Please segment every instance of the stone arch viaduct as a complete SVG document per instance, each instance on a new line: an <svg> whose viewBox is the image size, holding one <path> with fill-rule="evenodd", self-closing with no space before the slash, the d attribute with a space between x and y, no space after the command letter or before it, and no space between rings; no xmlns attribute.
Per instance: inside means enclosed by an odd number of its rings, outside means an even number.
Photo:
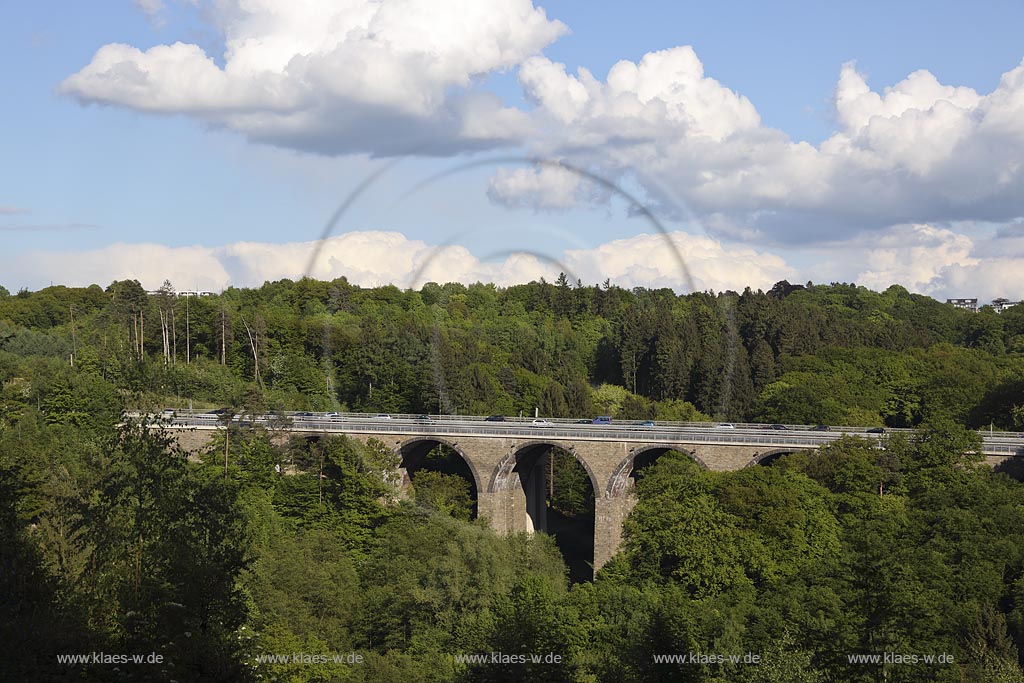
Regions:
<svg viewBox="0 0 1024 683"><path fill-rule="evenodd" d="M553 446L572 454L588 473L595 497L594 544L594 571L607 562L620 548L623 522L635 504L633 472L669 450L683 452L705 469L723 471L768 464L783 454L813 449L839 438L844 432L770 431L760 427L719 429L713 425L683 426L674 429L584 425L565 423L538 428L527 422L499 423L453 419L440 421L375 420L371 417L294 420L283 432L289 434L342 434L363 442L376 438L394 450L400 457L405 481L423 456L438 443L448 446L462 458L472 476L479 517L486 518L497 532L506 534L547 530L546 509L547 459ZM206 445L220 427L199 418L176 419L172 425L182 446L190 450ZM1024 452L1024 444L1007 439L1007 446L986 439L985 452L991 465ZM864 435L863 430L845 432Z"/></svg>

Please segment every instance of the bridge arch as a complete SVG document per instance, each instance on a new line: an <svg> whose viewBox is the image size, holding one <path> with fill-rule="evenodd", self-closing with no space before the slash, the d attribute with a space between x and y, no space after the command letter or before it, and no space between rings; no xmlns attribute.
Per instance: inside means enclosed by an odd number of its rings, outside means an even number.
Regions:
<svg viewBox="0 0 1024 683"><path fill-rule="evenodd" d="M558 448L573 455L576 460L586 471L595 492L600 491L599 482L590 465L582 455L578 453L573 445L568 446L554 441L538 440L532 440L516 444L502 457L491 476L487 491L494 493L507 490L516 479L513 475L523 456L528 455L536 457L538 448ZM532 454L524 453L533 450Z"/></svg>
<svg viewBox="0 0 1024 683"><path fill-rule="evenodd" d="M469 482L473 506L471 514L474 519L479 513L480 495L483 491L483 480L474 460L461 448L456 440L431 436L417 436L397 442L394 450L400 459L399 469L403 476L402 488L415 487L415 477L417 472L427 469L461 477ZM439 466L429 466L424 462L428 454L438 446L444 446L455 455Z"/></svg>
<svg viewBox="0 0 1024 683"><path fill-rule="evenodd" d="M457 441L431 436L423 437L417 436L398 442L394 450L401 459L401 466L408 471L408 465L418 466L423 458L437 445L443 445L453 450L462 460L471 475L474 489L478 491L483 491L481 484L483 480L472 458L468 456L464 450L459 447Z"/></svg>
<svg viewBox="0 0 1024 683"><path fill-rule="evenodd" d="M629 455L616 466L606 488L606 496L613 498L623 495L630 487L630 483L634 478L637 471L651 464L658 458L670 451L676 451L688 456L704 470L710 469L704 461L687 447L677 444L669 445L652 445L640 446L632 450Z"/></svg>
<svg viewBox="0 0 1024 683"><path fill-rule="evenodd" d="M781 456L804 452L805 449L795 448L778 448L756 454L744 467L767 466L772 466Z"/></svg>
<svg viewBox="0 0 1024 683"><path fill-rule="evenodd" d="M600 485L591 463L573 445L558 441L532 440L514 446L501 458L495 468L490 485L491 494L505 501L509 508L511 529L528 532L542 531L552 536L568 567L570 580L575 582L592 580L595 557L595 527Z"/></svg>

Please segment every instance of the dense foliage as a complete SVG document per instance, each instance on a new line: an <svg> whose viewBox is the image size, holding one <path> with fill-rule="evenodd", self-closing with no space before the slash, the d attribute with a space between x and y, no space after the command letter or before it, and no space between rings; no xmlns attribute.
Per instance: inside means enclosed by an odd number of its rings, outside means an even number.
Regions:
<svg viewBox="0 0 1024 683"><path fill-rule="evenodd" d="M0 298L0 626L2 680L411 681L542 680L575 681L1024 681L1019 662L1024 638L1024 485L977 462L977 427L1024 428L1024 308L969 314L893 287L880 294L844 284L713 295L573 286L563 281L508 288L430 284L418 292L350 287L346 282L281 282L211 297L148 295L133 281L83 289L55 287ZM273 408L529 414L694 420L716 418L915 426L913 437L890 437L884 451L855 438L731 474L702 471L684 455L668 453L640 472L622 551L590 582L570 585L558 548L546 535L499 537L473 515L474 493L449 467L453 454L440 448L426 456L406 493L394 478L397 457L380 442L290 438L279 426L222 428L208 450L190 459L164 434L126 418L126 411L188 403L254 412ZM570 454L553 453L550 508L569 518L587 515L594 503ZM158 653L160 664L57 664L57 653ZM942 664L852 663L849 654L950 655ZM467 664L456 654L551 655L547 663ZM659 664L661 654L738 655L758 654L759 664L709 661ZM347 655L346 662L260 661L267 654Z"/></svg>
<svg viewBox="0 0 1024 683"><path fill-rule="evenodd" d="M149 295L134 281L115 282L105 290L56 287L0 298L0 371L6 384L2 411L17 410L19 390L30 403L44 387L13 366L30 357L34 374L51 360L74 358L81 375L101 378L151 404L264 405L280 408L404 413L519 414L580 417L601 413L623 418L677 420L720 419L791 423L914 426L929 418L947 417L974 427L1024 428L1022 355L1024 351L1024 307L972 314L893 286L880 294L855 285L777 286L768 292L676 295L668 290L639 290L540 283L509 287L428 283L421 291L355 288L344 281L280 281L252 290L229 289L219 296L176 297L170 284Z"/></svg>

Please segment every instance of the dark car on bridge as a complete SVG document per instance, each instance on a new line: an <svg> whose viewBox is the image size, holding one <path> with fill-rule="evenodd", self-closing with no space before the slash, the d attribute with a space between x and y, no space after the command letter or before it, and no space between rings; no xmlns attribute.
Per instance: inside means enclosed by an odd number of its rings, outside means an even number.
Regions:
<svg viewBox="0 0 1024 683"><path fill-rule="evenodd" d="M828 432L832 430L830 426L822 424L820 424L811 428L811 431L824 431Z"/></svg>
<svg viewBox="0 0 1024 683"><path fill-rule="evenodd" d="M486 421L495 422L505 422L505 415L491 415L486 418Z"/></svg>
<svg viewBox="0 0 1024 683"><path fill-rule="evenodd" d="M774 424L770 425L769 429L774 430L786 430L790 429L786 426L782 424Z"/></svg>
<svg viewBox="0 0 1024 683"><path fill-rule="evenodd" d="M866 430L866 433L871 434L883 434L885 433L885 429L881 427L874 427L876 428L871 428Z"/></svg>

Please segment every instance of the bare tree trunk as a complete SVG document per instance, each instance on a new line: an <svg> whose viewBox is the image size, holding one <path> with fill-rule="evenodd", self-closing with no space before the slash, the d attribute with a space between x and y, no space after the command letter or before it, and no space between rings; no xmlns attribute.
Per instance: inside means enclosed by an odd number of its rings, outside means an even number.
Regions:
<svg viewBox="0 0 1024 683"><path fill-rule="evenodd" d="M170 310L171 318L172 344L172 366L176 361L176 331L175 322L174 307L172 306Z"/></svg>
<svg viewBox="0 0 1024 683"><path fill-rule="evenodd" d="M258 350L258 329L255 338L253 335L252 331L243 317L241 317L244 326L245 326L254 360L254 378L258 385L262 386L262 382L259 369Z"/></svg>
<svg viewBox="0 0 1024 683"><path fill-rule="evenodd" d="M160 318L161 334L163 357L165 367L169 361L169 350L167 325L166 314L163 308L159 308L158 313Z"/></svg>
<svg viewBox="0 0 1024 683"><path fill-rule="evenodd" d="M222 301L221 320L221 364L226 366L226 312Z"/></svg>

